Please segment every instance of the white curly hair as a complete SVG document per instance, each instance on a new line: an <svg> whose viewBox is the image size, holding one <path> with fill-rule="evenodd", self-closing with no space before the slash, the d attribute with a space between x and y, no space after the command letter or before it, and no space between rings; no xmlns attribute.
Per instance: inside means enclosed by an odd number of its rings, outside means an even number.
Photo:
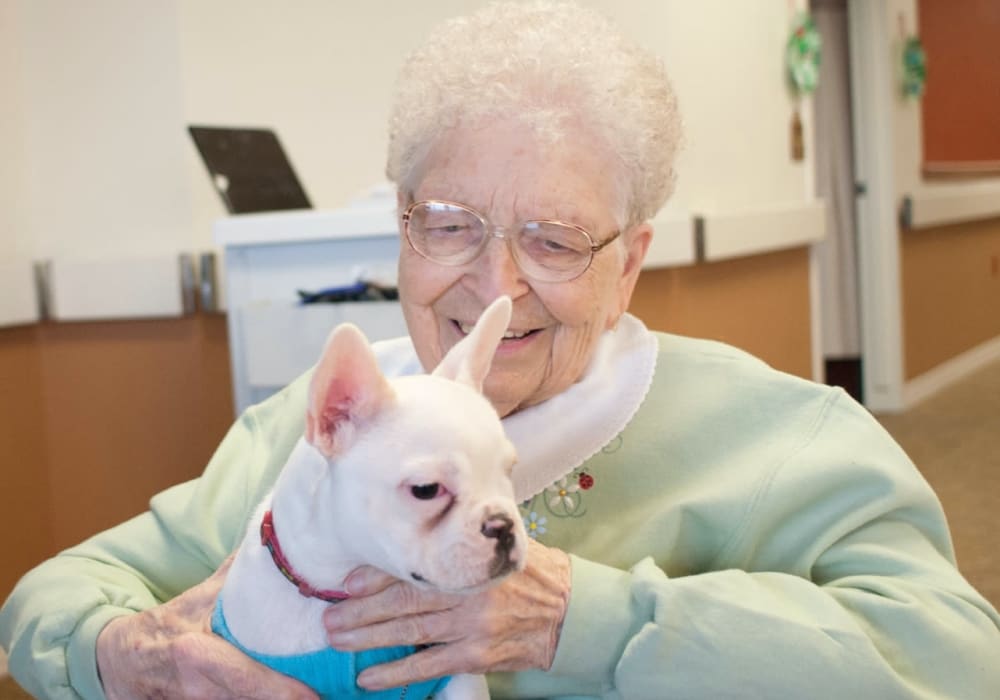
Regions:
<svg viewBox="0 0 1000 700"><path fill-rule="evenodd" d="M516 118L530 126L542 144L557 145L568 135L590 134L600 140L617 163L615 181L621 201L623 226L651 219L673 191L675 156L682 136L676 98L660 59L625 37L604 15L570 2L495 2L472 14L447 20L432 30L423 46L412 52L399 72L389 124L389 147L386 174L403 192L411 192L419 183L421 161L441 134L458 126L481 124L490 120Z"/></svg>

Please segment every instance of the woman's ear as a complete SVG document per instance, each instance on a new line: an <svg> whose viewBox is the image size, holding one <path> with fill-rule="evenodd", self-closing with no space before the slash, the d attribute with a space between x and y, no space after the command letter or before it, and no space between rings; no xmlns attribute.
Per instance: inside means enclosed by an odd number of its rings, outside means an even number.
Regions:
<svg viewBox="0 0 1000 700"><path fill-rule="evenodd" d="M617 314L614 319L609 319L609 328L616 324L618 318L628 310L632 294L642 268L642 265L650 245L653 234L653 227L648 221L632 227L623 237L625 246L625 260L617 290L618 298Z"/></svg>

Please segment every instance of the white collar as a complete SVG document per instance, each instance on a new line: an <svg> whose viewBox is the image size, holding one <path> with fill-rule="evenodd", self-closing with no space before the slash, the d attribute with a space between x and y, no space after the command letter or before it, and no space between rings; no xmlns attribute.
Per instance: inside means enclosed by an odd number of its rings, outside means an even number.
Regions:
<svg viewBox="0 0 1000 700"><path fill-rule="evenodd" d="M605 332L600 339L589 367L580 380L555 397L507 416L503 421L507 434L517 449L518 460L512 473L517 501L527 500L569 473L595 454L623 430L639 408L651 385L657 356L657 341L640 320L629 314L624 314L615 329ZM420 373L422 369L408 337L375 344L376 354L383 372L389 377Z"/></svg>

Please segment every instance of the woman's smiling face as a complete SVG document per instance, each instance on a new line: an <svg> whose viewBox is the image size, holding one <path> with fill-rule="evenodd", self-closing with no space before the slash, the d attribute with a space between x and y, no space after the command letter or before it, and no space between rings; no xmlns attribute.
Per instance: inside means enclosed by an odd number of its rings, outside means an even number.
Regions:
<svg viewBox="0 0 1000 700"><path fill-rule="evenodd" d="M399 284L402 307L420 362L430 371L453 345L459 341L489 303L504 293L513 299L513 315L507 337L498 349L483 390L501 416L545 400L566 389L583 375L601 334L613 326L627 307L652 231L645 223L622 233L622 237L594 255L591 265L580 277L567 282L544 283L529 279L517 268L505 239L492 239L480 257L464 266L444 266L425 259L403 243L399 263ZM403 193L414 201L432 199L455 201L480 211L492 224L508 228L527 219L555 219L584 227L598 244L618 231L619 197L614 185L614 164L601 157L604 151L593 147L593 139L571 134L557 147L538 147L528 128L514 123L498 123L486 128L453 130L431 148L421 168L422 177L411 193Z"/></svg>

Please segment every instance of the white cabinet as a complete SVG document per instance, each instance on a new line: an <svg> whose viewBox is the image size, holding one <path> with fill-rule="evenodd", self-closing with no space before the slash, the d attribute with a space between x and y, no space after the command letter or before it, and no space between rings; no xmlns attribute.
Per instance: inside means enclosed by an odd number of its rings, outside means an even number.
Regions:
<svg viewBox="0 0 1000 700"><path fill-rule="evenodd" d="M215 241L223 248L225 289L235 406L238 413L280 389L315 363L330 329L347 320L358 325L372 341L406 334L406 328L397 302L365 302L300 304L298 290L313 291L350 284L362 278L395 285L399 241L395 210L388 207L363 207L331 211L295 211L231 216L218 221L214 229Z"/></svg>

